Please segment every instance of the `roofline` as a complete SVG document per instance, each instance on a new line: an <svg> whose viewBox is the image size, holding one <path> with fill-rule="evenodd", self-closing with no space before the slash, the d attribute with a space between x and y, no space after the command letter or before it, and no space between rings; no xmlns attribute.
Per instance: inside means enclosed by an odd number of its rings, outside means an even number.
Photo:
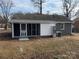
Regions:
<svg viewBox="0 0 79 59"><path fill-rule="evenodd" d="M71 21L59 21L47 20L32 20L26 19L28 20L24 19L20 20L18 19L13 19L8 22L13 23L74 23ZM19 21L18 22L18 20L19 20ZM24 21L23 22L23 20L24 20Z"/></svg>

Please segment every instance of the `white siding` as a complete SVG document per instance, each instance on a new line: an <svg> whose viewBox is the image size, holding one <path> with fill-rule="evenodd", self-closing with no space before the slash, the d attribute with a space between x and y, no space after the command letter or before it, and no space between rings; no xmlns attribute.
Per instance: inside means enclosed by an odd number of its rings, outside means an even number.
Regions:
<svg viewBox="0 0 79 59"><path fill-rule="evenodd" d="M40 30L41 33L41 36L44 36L53 35L53 26L55 26L55 24L42 24L40 25L41 29L40 27L41 32Z"/></svg>

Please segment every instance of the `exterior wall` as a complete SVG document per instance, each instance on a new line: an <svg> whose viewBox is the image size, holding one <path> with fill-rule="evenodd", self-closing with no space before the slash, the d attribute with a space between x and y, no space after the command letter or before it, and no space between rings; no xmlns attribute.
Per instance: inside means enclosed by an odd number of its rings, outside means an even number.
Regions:
<svg viewBox="0 0 79 59"><path fill-rule="evenodd" d="M60 27L59 23L56 24L56 28L55 32L58 31L60 31L62 34L63 35L71 34L72 32L72 27L71 29L72 25L71 23L63 23L64 25L64 29L61 30Z"/></svg>
<svg viewBox="0 0 79 59"><path fill-rule="evenodd" d="M71 34L72 32L72 24L70 23L65 23L65 32L64 30L65 34Z"/></svg>
<svg viewBox="0 0 79 59"><path fill-rule="evenodd" d="M53 26L55 26L55 24L40 24L40 28L41 26L40 31L41 29L40 34L42 36L48 36L53 35Z"/></svg>

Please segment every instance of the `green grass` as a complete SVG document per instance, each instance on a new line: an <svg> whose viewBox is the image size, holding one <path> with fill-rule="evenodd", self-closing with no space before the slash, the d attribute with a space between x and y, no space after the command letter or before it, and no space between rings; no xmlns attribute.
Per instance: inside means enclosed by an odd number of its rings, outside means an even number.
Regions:
<svg viewBox="0 0 79 59"><path fill-rule="evenodd" d="M17 40L13 41L0 41L0 59L78 59L79 57L79 40L74 40L76 39L72 37L74 36L69 36L68 38L64 37L60 38L43 38L27 41L15 41Z"/></svg>

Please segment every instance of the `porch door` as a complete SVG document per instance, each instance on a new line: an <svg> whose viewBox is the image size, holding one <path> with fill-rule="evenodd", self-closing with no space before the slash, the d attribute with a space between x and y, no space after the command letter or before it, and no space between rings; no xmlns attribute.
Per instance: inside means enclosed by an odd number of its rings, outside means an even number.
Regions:
<svg viewBox="0 0 79 59"><path fill-rule="evenodd" d="M14 36L18 37L19 35L20 37L20 24L16 23L14 23Z"/></svg>
<svg viewBox="0 0 79 59"><path fill-rule="evenodd" d="M22 37L26 37L27 33L26 29L27 30L26 28L26 24L21 24L20 27L21 28L20 35Z"/></svg>
<svg viewBox="0 0 79 59"><path fill-rule="evenodd" d="M40 24L27 24L27 36L39 36L40 34Z"/></svg>

